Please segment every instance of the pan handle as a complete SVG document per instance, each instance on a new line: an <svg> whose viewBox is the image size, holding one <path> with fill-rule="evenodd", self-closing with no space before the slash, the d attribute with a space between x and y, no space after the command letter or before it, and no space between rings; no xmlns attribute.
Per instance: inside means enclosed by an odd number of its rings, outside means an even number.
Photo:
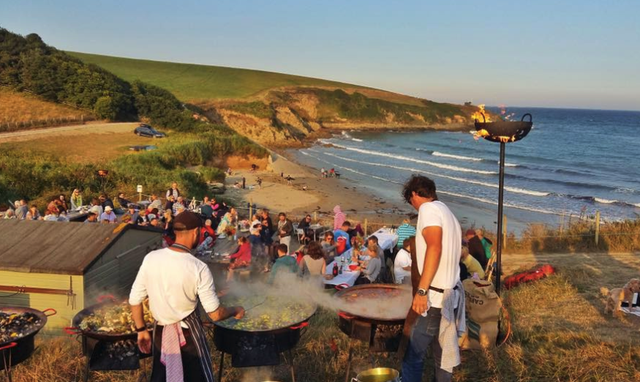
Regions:
<svg viewBox="0 0 640 382"><path fill-rule="evenodd" d="M77 335L82 333L82 332L79 328L75 327L64 327L63 329L66 334L71 335Z"/></svg>
<svg viewBox="0 0 640 382"><path fill-rule="evenodd" d="M102 303L106 300L113 301L111 302L116 302L116 301L115 297L111 294L104 294L106 295L101 295L96 298L96 299L98 303Z"/></svg>
<svg viewBox="0 0 640 382"><path fill-rule="evenodd" d="M18 345L17 344L16 342L11 342L13 343L9 343L9 344L2 347L0 347L0 351L12 348Z"/></svg>
<svg viewBox="0 0 640 382"><path fill-rule="evenodd" d="M356 317L354 316L352 316L347 314L343 312L338 312L338 315L343 318L347 320L351 320L352 319Z"/></svg>
<svg viewBox="0 0 640 382"><path fill-rule="evenodd" d="M532 115L529 113L527 113L523 115L521 121L524 121L527 116L529 117L529 123L532 123Z"/></svg>
<svg viewBox="0 0 640 382"><path fill-rule="evenodd" d="M348 284L344 283L340 284L339 284L335 286L335 289L339 290L338 291L349 288L350 286Z"/></svg>
<svg viewBox="0 0 640 382"><path fill-rule="evenodd" d="M291 326L290 328L291 330L295 330L303 328L308 326L309 324L308 322L304 322L296 326Z"/></svg>
<svg viewBox="0 0 640 382"><path fill-rule="evenodd" d="M51 308L46 308L48 309L43 310L43 312L45 315L45 316L49 317L53 316L57 314L57 311L55 309ZM51 312L53 313L48 314L46 313Z"/></svg>
<svg viewBox="0 0 640 382"><path fill-rule="evenodd" d="M486 118L484 113L482 112L479 113L481 114L483 118L483 122L481 123L486 123ZM481 122L476 118L475 121L477 122Z"/></svg>

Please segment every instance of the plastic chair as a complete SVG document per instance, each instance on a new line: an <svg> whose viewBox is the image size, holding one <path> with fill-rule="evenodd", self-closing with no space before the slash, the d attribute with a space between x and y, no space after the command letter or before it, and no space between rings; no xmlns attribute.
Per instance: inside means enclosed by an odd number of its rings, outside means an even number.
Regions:
<svg viewBox="0 0 640 382"><path fill-rule="evenodd" d="M302 238L304 235L304 230L300 228L296 228L296 232L298 240L298 242L302 244Z"/></svg>

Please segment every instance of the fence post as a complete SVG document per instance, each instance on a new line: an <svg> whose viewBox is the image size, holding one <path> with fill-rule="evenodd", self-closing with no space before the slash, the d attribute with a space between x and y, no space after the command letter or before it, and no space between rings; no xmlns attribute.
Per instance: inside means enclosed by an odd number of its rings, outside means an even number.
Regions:
<svg viewBox="0 0 640 382"><path fill-rule="evenodd" d="M599 240L600 220L600 211L596 211L595 222L595 242L596 246L598 246Z"/></svg>
<svg viewBox="0 0 640 382"><path fill-rule="evenodd" d="M364 223L364 233L365 235L363 236L367 237L368 233L368 219L365 218Z"/></svg>
<svg viewBox="0 0 640 382"><path fill-rule="evenodd" d="M507 248L507 219L506 215L503 215L503 246L502 248L503 250Z"/></svg>

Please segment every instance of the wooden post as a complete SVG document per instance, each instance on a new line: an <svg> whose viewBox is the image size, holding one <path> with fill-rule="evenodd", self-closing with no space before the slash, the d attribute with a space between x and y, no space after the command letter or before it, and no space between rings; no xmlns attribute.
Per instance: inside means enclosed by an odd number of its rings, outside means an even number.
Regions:
<svg viewBox="0 0 640 382"><path fill-rule="evenodd" d="M506 215L503 215L503 249L505 249L507 248L506 243L507 245L507 219Z"/></svg>
<svg viewBox="0 0 640 382"><path fill-rule="evenodd" d="M318 221L317 216L317 211L314 211L314 221L317 225Z"/></svg>
<svg viewBox="0 0 640 382"><path fill-rule="evenodd" d="M595 222L595 242L596 246L598 246L599 240L600 222L600 211L596 211Z"/></svg>
<svg viewBox="0 0 640 382"><path fill-rule="evenodd" d="M363 236L367 237L368 233L367 230L368 232L368 219L365 219L364 222L364 233L365 235Z"/></svg>

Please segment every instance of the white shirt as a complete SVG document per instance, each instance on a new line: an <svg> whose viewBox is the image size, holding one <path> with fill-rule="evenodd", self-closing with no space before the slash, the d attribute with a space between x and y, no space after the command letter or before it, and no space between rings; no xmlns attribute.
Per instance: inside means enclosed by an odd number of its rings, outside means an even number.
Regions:
<svg viewBox="0 0 640 382"><path fill-rule="evenodd" d="M443 289L450 289L454 288L459 278L459 264L461 251L462 239L461 227L456 218L444 203L437 201L424 203L420 206L417 224L416 245L416 257L418 270L421 275L423 271L424 262L427 249L427 245L422 234L423 229L432 226L437 226L442 228L442 249L440 263L432 281L431 286ZM430 290L428 292L428 298L430 305L436 308L442 308L443 293Z"/></svg>
<svg viewBox="0 0 640 382"><path fill-rule="evenodd" d="M396 256L394 263L394 270L395 282L398 284L402 284L404 277L411 277L411 272L402 268L406 267L411 266L412 262L411 261L411 257L410 253L403 248L399 250Z"/></svg>
<svg viewBox="0 0 640 382"><path fill-rule="evenodd" d="M215 292L213 277L207 265L189 253L175 251L169 248L165 248L151 252L145 257L133 284L129 299L131 305L140 305L148 295L149 305L152 314L159 324L164 326L180 322L195 310L199 298L204 310L208 313L213 312L218 309L220 303Z"/></svg>

